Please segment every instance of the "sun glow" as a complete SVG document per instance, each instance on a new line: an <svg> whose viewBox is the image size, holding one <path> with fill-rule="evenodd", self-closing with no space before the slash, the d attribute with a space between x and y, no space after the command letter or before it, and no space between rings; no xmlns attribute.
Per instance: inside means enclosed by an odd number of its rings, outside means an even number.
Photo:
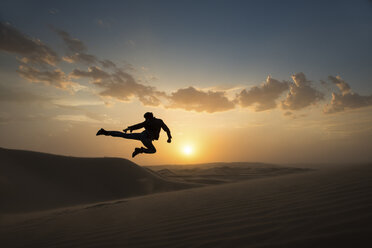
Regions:
<svg viewBox="0 0 372 248"><path fill-rule="evenodd" d="M192 154L193 152L193 147L189 145L185 145L187 146L184 146L182 150L184 154L188 156Z"/></svg>

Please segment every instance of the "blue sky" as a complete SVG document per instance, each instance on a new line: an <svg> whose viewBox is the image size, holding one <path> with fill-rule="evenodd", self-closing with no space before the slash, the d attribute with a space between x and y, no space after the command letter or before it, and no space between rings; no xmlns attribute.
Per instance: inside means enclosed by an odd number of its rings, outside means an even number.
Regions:
<svg viewBox="0 0 372 248"><path fill-rule="evenodd" d="M102 57L107 57L116 61L123 60L152 69L162 75L170 71L180 73L185 70L193 83L232 83L236 80L252 83L258 83L269 74L286 80L292 72L304 71L314 80L324 79L329 75L340 75L352 82L356 89L371 92L368 82L372 51L372 5L370 1L92 1L88 2L81 1L2 1L0 13L2 20L8 21L31 36L37 37L46 42L60 43L57 36L48 29L49 24L64 29L85 42L90 50ZM181 78L180 83L174 78L174 84L186 84ZM201 81L208 75L210 82ZM102 27L96 22L103 21ZM128 45L131 40L135 46Z"/></svg>

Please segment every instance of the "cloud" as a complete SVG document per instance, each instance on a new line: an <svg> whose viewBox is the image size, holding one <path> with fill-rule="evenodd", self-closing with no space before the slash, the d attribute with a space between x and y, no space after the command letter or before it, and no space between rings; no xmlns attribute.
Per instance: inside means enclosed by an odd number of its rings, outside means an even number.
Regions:
<svg viewBox="0 0 372 248"><path fill-rule="evenodd" d="M332 92L332 99L330 103L325 106L323 111L328 114L333 113L340 112L344 111L348 109L356 109L366 107L372 105L372 95L368 96L363 96L356 93L352 92L351 88L342 78L338 76L334 77L335 76L329 76L328 79L338 87L341 93Z"/></svg>
<svg viewBox="0 0 372 248"><path fill-rule="evenodd" d="M101 60L99 61L101 65L105 68L116 68L116 64L111 61L112 60L104 59L106 60Z"/></svg>
<svg viewBox="0 0 372 248"><path fill-rule="evenodd" d="M50 66L55 67L60 60L57 54L50 48L39 40L31 38L23 34L15 28L8 24L0 22L0 50L11 53L17 54L23 56L20 60L21 64L17 71L19 75L30 82L43 83L47 85L51 85L61 89L66 89L77 84L75 83L71 82L62 70L58 69L50 69Z"/></svg>
<svg viewBox="0 0 372 248"><path fill-rule="evenodd" d="M63 40L65 43L68 49L72 52L79 52L87 50L83 42L78 39L74 38L72 38L68 32L59 29L53 28L52 28Z"/></svg>
<svg viewBox="0 0 372 248"><path fill-rule="evenodd" d="M282 108L284 109L297 110L305 108L313 104L315 104L319 101L323 99L324 95L322 93L311 86L311 81L307 80L305 74L301 72L292 75L293 82L289 86L289 91L286 98L281 103Z"/></svg>
<svg viewBox="0 0 372 248"><path fill-rule="evenodd" d="M284 109L297 110L302 109L318 102L323 99L324 95L322 93L311 86L311 81L307 80L304 73L300 72L291 76L294 82L289 85L290 90L287 95L285 100L281 101L281 107Z"/></svg>
<svg viewBox="0 0 372 248"><path fill-rule="evenodd" d="M137 82L133 77L133 76L121 70L117 70L116 72L112 74L110 80L105 80L95 84L97 85L105 89L105 90L100 93L101 96L111 97L121 101L129 101L131 98L136 97L145 105L150 106L159 106L161 102L159 97L165 96L165 93L157 91L155 87L146 86Z"/></svg>
<svg viewBox="0 0 372 248"><path fill-rule="evenodd" d="M351 93L351 87L339 76L333 77L335 76L329 76L328 79L334 84L338 87L342 94L343 95L350 93Z"/></svg>
<svg viewBox="0 0 372 248"><path fill-rule="evenodd" d="M88 71L86 71L78 69L74 69L70 76L76 78L90 78L94 80L94 83L98 83L102 81L111 77L110 74L104 71L98 67L96 66L92 66L88 68Z"/></svg>
<svg viewBox="0 0 372 248"><path fill-rule="evenodd" d="M26 63L31 63L41 65L55 65L59 60L58 55L50 48L39 40L31 38L22 33L11 25L6 23L0 22L0 50L10 53L18 54L18 55L22 56L21 62Z"/></svg>
<svg viewBox="0 0 372 248"><path fill-rule="evenodd" d="M83 53L76 53L72 55L69 55L62 57L63 60L69 63L80 63L87 64L89 65L94 64L97 62L97 58L93 55L88 54L81 52Z"/></svg>
<svg viewBox="0 0 372 248"><path fill-rule="evenodd" d="M189 88L180 89L172 93L168 98L171 103L166 107L173 108L177 108L184 109L189 111L194 110L192 111L202 112L204 111L210 113L230 110L234 108L235 104L226 97L225 92L221 91L217 92L217 91L206 91L199 90L193 87L187 87Z"/></svg>
<svg viewBox="0 0 372 248"><path fill-rule="evenodd" d="M97 58L93 55L89 54L86 53L86 47L84 43L78 39L76 38L71 37L71 36L68 32L52 27L51 27L53 31L55 31L62 39L67 47L68 51L67 55L63 57L63 60L69 63L81 63L91 65L91 64L95 64L97 62Z"/></svg>
<svg viewBox="0 0 372 248"><path fill-rule="evenodd" d="M75 78L88 78L92 79L91 83L103 89L99 94L100 96L105 97L113 98L117 100L126 102L131 100L132 98L137 97L144 105L149 106L159 106L161 102L159 97L166 97L166 94L163 92L157 91L155 87L148 86L138 83L132 75L122 70L117 69L112 73L107 72L96 66L88 67L88 71L86 71L75 69L70 75Z"/></svg>
<svg viewBox="0 0 372 248"><path fill-rule="evenodd" d="M264 83L259 86L254 86L248 90L244 89L238 94L236 99L239 104L243 107L247 107L255 105L255 111L263 111L273 109L277 106L276 101L281 95L284 91L288 90L288 82L284 81L281 82L277 80L272 78L269 76Z"/></svg>
<svg viewBox="0 0 372 248"><path fill-rule="evenodd" d="M51 70L40 71L39 69L26 65L20 65L18 70L17 71L21 77L22 77L30 82L39 83L43 83L47 85L51 85L61 89L67 89L71 87L76 83L69 81L68 77L66 76L64 72L59 69Z"/></svg>

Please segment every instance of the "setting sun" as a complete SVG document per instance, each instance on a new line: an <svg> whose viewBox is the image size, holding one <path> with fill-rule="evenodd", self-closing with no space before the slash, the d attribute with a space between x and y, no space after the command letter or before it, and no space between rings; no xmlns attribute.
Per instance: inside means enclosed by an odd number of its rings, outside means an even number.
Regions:
<svg viewBox="0 0 372 248"><path fill-rule="evenodd" d="M182 150L184 154L189 156L190 155L193 153L193 147L188 145L186 146L184 146Z"/></svg>

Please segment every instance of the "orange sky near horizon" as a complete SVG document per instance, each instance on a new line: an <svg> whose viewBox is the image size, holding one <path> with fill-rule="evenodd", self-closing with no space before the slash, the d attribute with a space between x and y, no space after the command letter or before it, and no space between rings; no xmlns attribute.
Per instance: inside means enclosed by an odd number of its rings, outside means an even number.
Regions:
<svg viewBox="0 0 372 248"><path fill-rule="evenodd" d="M371 134L370 125L372 118L368 113L369 109L351 112L342 115L325 117L316 111L309 112L307 116L296 119L288 118L278 111L273 111L258 113L252 113L248 110L240 110L211 114L143 107L134 110L121 102L109 108L110 112L116 113L111 120L100 122L73 116L50 120L35 120L29 123L28 130L23 130L21 123L6 128L10 130L16 130L19 136L15 136L11 131L7 134L2 134L1 146L10 148L35 150L65 155L91 157L117 157L128 158L141 165L174 164L245 161L256 162L283 163L339 163L366 162L370 160L369 150L371 141L365 134ZM166 142L167 137L165 132L161 131L160 139L154 142L158 153L149 155L145 154L140 155L133 159L130 157L134 148L143 145L138 141L102 136L95 136L96 131L102 127L108 130L121 130L130 125L144 121L142 116L145 111L152 111L156 117L163 119L171 130L173 138L171 145ZM186 155L183 150L185 146L191 146L193 150L192 154Z"/></svg>

